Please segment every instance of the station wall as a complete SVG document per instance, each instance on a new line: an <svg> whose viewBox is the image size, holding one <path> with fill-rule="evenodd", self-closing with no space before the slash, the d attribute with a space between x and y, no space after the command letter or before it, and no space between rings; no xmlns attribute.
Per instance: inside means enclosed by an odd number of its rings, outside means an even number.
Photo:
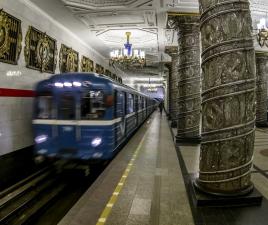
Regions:
<svg viewBox="0 0 268 225"><path fill-rule="evenodd" d="M26 68L24 56L25 36L29 26L32 26L43 32L46 32L48 35L57 40L58 55L60 49L61 43L71 47L79 53L80 60L83 54L88 57L105 68L113 72L113 68L109 68L108 62L99 54L93 49L82 41L70 31L54 20L50 16L34 5L28 0L0 0L0 9L2 8L6 12L21 20L22 28L22 50L19 58L18 65L13 65L0 62L0 155L2 155L33 145L32 124L31 126L33 97L26 90L32 90L37 82L51 76L53 74L43 73L36 70ZM59 57L57 57L56 73L59 73Z"/></svg>

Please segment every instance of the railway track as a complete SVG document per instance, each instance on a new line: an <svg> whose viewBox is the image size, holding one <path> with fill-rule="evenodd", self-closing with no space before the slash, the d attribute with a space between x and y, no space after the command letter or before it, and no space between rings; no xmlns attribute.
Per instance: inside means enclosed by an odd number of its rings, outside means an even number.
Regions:
<svg viewBox="0 0 268 225"><path fill-rule="evenodd" d="M16 184L4 191L0 193L0 224L16 225L19 224L27 224L35 218L51 203L64 191L68 184L66 181L58 171L58 165L52 165L52 166L45 168L22 181Z"/></svg>

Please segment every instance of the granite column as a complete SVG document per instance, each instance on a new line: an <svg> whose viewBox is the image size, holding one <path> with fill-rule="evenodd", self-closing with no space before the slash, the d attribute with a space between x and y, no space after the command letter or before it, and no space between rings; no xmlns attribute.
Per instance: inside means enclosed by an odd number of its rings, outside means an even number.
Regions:
<svg viewBox="0 0 268 225"><path fill-rule="evenodd" d="M256 126L259 127L268 127L267 118L267 108L268 110L267 104L268 106L267 99L267 86L268 66L268 53L262 52L256 52L256 73L257 77L256 86L257 84L256 93Z"/></svg>
<svg viewBox="0 0 268 225"><path fill-rule="evenodd" d="M177 71L178 51L178 47L176 46L167 46L165 50L165 54L166 52L170 57L171 55L171 71L169 79L169 91L170 95L169 102L169 113L172 127L176 127L177 125L177 116L178 112L177 97L178 90L177 85Z"/></svg>
<svg viewBox="0 0 268 225"><path fill-rule="evenodd" d="M178 91L177 103L178 107L177 122L178 120L176 140L177 143L186 142L192 143L195 142L200 142L200 121L201 99L201 91L200 68L200 33L199 26L200 16L188 14L190 15L186 15L176 16L175 21L177 23L178 31L178 50L179 48L177 73Z"/></svg>
<svg viewBox="0 0 268 225"><path fill-rule="evenodd" d="M253 188L250 171L252 166L254 145L255 109L256 69L255 62L255 54L252 36L252 22L249 7L249 2L246 0L221 1L199 0L200 5L201 17L200 23L202 47L202 137L200 153L199 177L196 181L196 185L205 192L220 195L235 196L249 193Z"/></svg>

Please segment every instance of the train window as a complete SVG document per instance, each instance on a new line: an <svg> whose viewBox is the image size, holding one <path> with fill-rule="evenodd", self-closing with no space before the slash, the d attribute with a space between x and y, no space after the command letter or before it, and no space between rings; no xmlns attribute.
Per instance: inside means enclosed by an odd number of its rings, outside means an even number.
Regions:
<svg viewBox="0 0 268 225"><path fill-rule="evenodd" d="M144 107L144 97L141 97L141 109L145 108Z"/></svg>
<svg viewBox="0 0 268 225"><path fill-rule="evenodd" d="M139 96L135 95L135 111L138 111L138 97Z"/></svg>
<svg viewBox="0 0 268 225"><path fill-rule="evenodd" d="M121 92L117 91L116 92L116 105L115 109L116 111L115 115L116 113L116 118L122 117L123 116L124 108L124 103L123 105L124 100L124 96Z"/></svg>
<svg viewBox="0 0 268 225"><path fill-rule="evenodd" d="M71 120L75 119L75 97L70 94L65 93L61 95L59 99L59 103L58 118L64 120Z"/></svg>
<svg viewBox="0 0 268 225"><path fill-rule="evenodd" d="M127 94L127 114L134 112L134 98L132 94Z"/></svg>
<svg viewBox="0 0 268 225"><path fill-rule="evenodd" d="M52 117L52 96L38 96L37 99L37 109L36 114L38 119L51 119Z"/></svg>
<svg viewBox="0 0 268 225"><path fill-rule="evenodd" d="M143 109L142 108L142 97L139 96L138 99L139 110Z"/></svg>
<svg viewBox="0 0 268 225"><path fill-rule="evenodd" d="M81 119L99 119L104 117L105 109L106 109L104 105L104 95L102 91L97 90L93 90L84 94L84 95L81 100Z"/></svg>

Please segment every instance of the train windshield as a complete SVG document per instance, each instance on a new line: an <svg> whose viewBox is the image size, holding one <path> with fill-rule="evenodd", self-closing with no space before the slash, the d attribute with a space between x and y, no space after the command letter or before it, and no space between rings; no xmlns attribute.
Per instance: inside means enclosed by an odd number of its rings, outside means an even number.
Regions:
<svg viewBox="0 0 268 225"><path fill-rule="evenodd" d="M58 119L67 120L74 120L75 118L75 97L73 95L66 93L65 93L61 95L59 99L58 117Z"/></svg>
<svg viewBox="0 0 268 225"><path fill-rule="evenodd" d="M104 95L103 91L97 90L92 90L83 94L82 98L81 99L81 119L85 119L83 120L90 119L100 119L104 118L105 110L106 109L104 103Z"/></svg>
<svg viewBox="0 0 268 225"><path fill-rule="evenodd" d="M52 100L52 96L38 96L37 99L36 115L37 119L52 119L52 111L53 107Z"/></svg>

